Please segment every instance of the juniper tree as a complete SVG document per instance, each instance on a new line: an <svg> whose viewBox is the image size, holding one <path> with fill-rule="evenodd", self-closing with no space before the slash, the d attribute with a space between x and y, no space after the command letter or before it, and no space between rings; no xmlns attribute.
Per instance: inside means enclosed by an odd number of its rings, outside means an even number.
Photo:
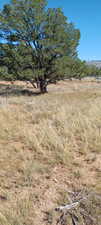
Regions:
<svg viewBox="0 0 101 225"><path fill-rule="evenodd" d="M26 53L25 52L23 57L19 50L19 57L16 57L17 61L16 60L17 66L16 71L20 69L20 64L23 65L22 67L23 73L27 69L33 72L29 73L31 74L27 74L27 80L32 80L39 84L41 92L43 93L47 91L47 85L51 82L62 78L66 72L67 67L65 66L64 59L73 58L77 57L77 47L79 42L80 34L79 30L74 27L73 23L69 23L67 17L65 16L60 8L46 8L47 4L46 0L11 0L10 4L4 6L3 10L0 11L0 36L7 44L12 46L11 50L11 55L14 62L13 52L15 55L15 47L16 45L21 47L23 45L24 52L28 51L27 52L28 57L25 57ZM61 62L61 73L59 67ZM21 64L19 60L23 61ZM12 66L14 69L14 64ZM28 62L25 60L28 59Z"/></svg>

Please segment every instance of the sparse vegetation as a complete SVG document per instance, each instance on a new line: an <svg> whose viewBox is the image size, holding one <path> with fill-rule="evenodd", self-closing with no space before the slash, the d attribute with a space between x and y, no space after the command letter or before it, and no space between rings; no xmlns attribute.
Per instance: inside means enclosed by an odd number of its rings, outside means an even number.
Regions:
<svg viewBox="0 0 101 225"><path fill-rule="evenodd" d="M14 95L2 96L0 98L0 165L0 224L19 225L42 225L49 224L46 219L45 212L50 212L49 222L55 225L53 217L55 218L53 211L53 209L61 204L66 204L65 194L68 190L72 191L81 190L84 188L90 189L101 195L101 184L100 180L101 168L101 122L100 118L101 112L101 92L99 83L75 82L69 82L59 82L59 85L51 85L50 88L49 94L43 96L39 95L35 96ZM99 210L97 210L96 215L99 219ZM3 84L3 91L6 91L6 86ZM18 85L18 90L21 88ZM95 224L99 225L99 222Z"/></svg>

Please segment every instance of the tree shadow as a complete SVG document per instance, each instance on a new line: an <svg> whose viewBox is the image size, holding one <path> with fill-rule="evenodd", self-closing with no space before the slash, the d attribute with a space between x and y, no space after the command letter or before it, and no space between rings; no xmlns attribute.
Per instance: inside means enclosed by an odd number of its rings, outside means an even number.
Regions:
<svg viewBox="0 0 101 225"><path fill-rule="evenodd" d="M31 90L27 88L25 88L22 86L12 85L4 84L0 84L0 96L6 97L4 96L8 97L6 96L36 96L41 95L41 93L38 89L37 91Z"/></svg>

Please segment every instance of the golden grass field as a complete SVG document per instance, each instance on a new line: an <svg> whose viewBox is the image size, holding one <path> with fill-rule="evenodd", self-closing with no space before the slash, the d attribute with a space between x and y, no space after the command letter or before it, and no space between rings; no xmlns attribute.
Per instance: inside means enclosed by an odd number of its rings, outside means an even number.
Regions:
<svg viewBox="0 0 101 225"><path fill-rule="evenodd" d="M23 86L19 81L14 88L11 84L11 90L16 89L16 92L10 91L10 84L1 82L0 87L0 225L40 225L55 224L52 219L52 215L48 213L48 219L46 219L45 212L52 212L53 209L59 205L66 203L66 195L68 195L68 190L71 191L86 189L92 190L100 194L101 194L101 84L95 82L63 81L56 85L51 85L49 88L49 93L44 95L36 95L32 94L33 90L29 87L31 91L30 95L20 94L20 86L24 90L29 88L23 82ZM96 225L100 225L101 221L96 224ZM49 214L51 218L49 220Z"/></svg>

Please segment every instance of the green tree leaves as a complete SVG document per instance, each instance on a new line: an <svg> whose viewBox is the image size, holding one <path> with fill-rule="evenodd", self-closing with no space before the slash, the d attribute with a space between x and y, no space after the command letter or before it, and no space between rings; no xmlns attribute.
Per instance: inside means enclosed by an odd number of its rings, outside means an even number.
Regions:
<svg viewBox="0 0 101 225"><path fill-rule="evenodd" d="M75 59L77 56L77 47L79 43L80 35L80 31L75 28L73 24L68 22L68 19L64 15L60 8L46 9L47 2L44 0L12 0L10 5L5 5L3 10L0 13L0 20L1 18L0 27L0 35L8 46L9 51L5 50L6 54L9 59L8 65L12 64L13 73L19 74L25 71L25 68L32 70L32 78L31 73L28 77L29 80L32 79L36 81L36 76L39 83L40 83L41 88L43 83L45 87L51 80L58 80L61 73L63 77L65 73L62 70L63 66L62 65L63 64L66 70L67 63L68 58ZM62 67L60 68L60 64Z"/></svg>

